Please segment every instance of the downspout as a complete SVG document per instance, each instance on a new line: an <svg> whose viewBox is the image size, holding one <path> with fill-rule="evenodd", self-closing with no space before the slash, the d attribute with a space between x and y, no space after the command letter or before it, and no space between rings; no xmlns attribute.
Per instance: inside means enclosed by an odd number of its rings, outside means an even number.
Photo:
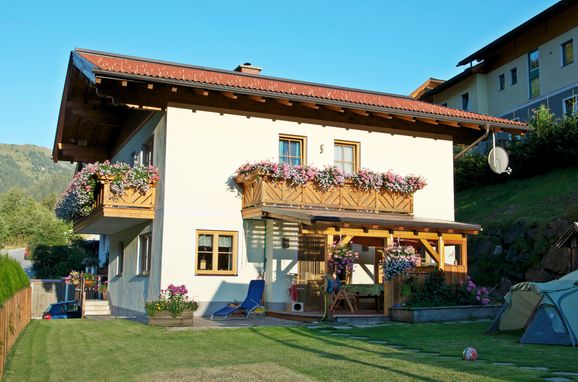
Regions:
<svg viewBox="0 0 578 382"><path fill-rule="evenodd" d="M460 158L461 157L472 148L478 144L483 140L488 137L490 129L490 125L485 123L484 128L485 126L485 131L483 135L475 141L460 152L454 156L454 160L456 160Z"/></svg>

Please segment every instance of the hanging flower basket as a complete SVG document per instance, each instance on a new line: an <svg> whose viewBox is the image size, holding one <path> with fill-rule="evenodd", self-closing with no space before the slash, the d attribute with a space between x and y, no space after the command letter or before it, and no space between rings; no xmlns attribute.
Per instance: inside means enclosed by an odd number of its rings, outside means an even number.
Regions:
<svg viewBox="0 0 578 382"><path fill-rule="evenodd" d="M391 280L401 275L406 275L409 271L417 266L421 265L421 257L415 253L415 247L409 246L394 245L386 248L384 255L384 262L383 267L385 280Z"/></svg>
<svg viewBox="0 0 578 382"><path fill-rule="evenodd" d="M350 250L349 245L342 246L334 244L330 247L327 262L329 271L336 274L336 275L339 280L346 281L353 271L353 267L358 258L359 254Z"/></svg>

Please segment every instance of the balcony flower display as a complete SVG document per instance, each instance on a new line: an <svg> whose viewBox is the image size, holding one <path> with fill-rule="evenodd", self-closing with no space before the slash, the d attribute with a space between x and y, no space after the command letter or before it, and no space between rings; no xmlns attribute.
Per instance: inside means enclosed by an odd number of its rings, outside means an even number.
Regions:
<svg viewBox="0 0 578 382"><path fill-rule="evenodd" d="M139 166L132 168L127 163L112 163L107 161L100 163L94 163L86 165L82 170L75 174L73 179L67 188L60 197L55 207L55 212L58 217L64 220L73 220L90 214L95 198L95 190L101 179L105 179L110 181L109 186L112 194L118 196L122 195L127 189L134 189L143 194L147 192L152 184L155 184L159 178L158 170L152 166Z"/></svg>
<svg viewBox="0 0 578 382"><path fill-rule="evenodd" d="M407 274L410 269L412 269L421 264L421 257L415 253L415 247L409 246L394 245L386 248L384 255L384 262L383 266L384 270L384 280L391 280L400 275Z"/></svg>
<svg viewBox="0 0 578 382"><path fill-rule="evenodd" d="M426 180L422 176L410 175L404 176L388 171L384 173L363 169L352 175L347 174L335 167L330 166L323 169L319 169L314 166L296 166L284 163L282 164L269 161L262 161L254 163L247 163L238 168L235 175L247 175L255 173L259 176L268 178L274 181L286 181L293 186L300 186L311 183L321 190L326 191L334 187L341 187L347 182L351 182L356 188L366 191L370 190L381 191L387 191L399 194L411 194L424 188L427 184Z"/></svg>

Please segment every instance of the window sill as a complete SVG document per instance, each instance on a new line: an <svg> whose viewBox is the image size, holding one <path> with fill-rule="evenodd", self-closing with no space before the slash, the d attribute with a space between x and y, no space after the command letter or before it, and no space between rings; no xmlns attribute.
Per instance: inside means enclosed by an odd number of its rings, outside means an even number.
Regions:
<svg viewBox="0 0 578 382"><path fill-rule="evenodd" d="M228 273L220 272L195 272L195 276L215 276L234 277L239 275L237 273L233 273L227 272Z"/></svg>
<svg viewBox="0 0 578 382"><path fill-rule="evenodd" d="M139 274L136 274L136 277L149 277L150 275L150 273L143 273Z"/></svg>

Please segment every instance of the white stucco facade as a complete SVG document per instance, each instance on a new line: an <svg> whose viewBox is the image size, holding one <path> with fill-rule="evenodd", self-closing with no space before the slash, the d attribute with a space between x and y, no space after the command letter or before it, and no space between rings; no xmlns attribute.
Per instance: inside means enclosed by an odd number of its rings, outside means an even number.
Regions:
<svg viewBox="0 0 578 382"><path fill-rule="evenodd" d="M113 161L130 161L132 153L139 150L144 141L154 135L154 164L159 168L161 180L158 184L155 217L151 224L144 224L102 239L110 252L109 276L111 305L115 314L143 315L145 301L157 298L160 290L171 284L187 286L190 295L200 303L198 315L207 315L231 301L244 299L250 281L264 274L266 282L265 300L269 306L279 308L289 301L290 273L297 273L298 224L276 221L242 220L241 199L237 190L231 188L232 175L241 164L263 160L278 161L278 143L280 133L305 137L307 164L321 167L333 164L335 140L360 142L360 167L378 171L392 170L398 173L423 175L429 184L414 196L414 216L453 221L453 164L451 140L425 138L379 133L340 127L295 122L201 110L181 105L169 107L165 113L159 113L140 129L113 157ZM229 276L199 275L195 272L197 230L233 231L238 233L237 274ZM152 231L153 249L150 275L138 276L139 234ZM355 282L373 283L368 259L368 270L356 269ZM120 246L119 241L124 244L124 267L122 275L116 273ZM283 248L281 238L289 239L289 248ZM372 258L373 253L361 255Z"/></svg>

